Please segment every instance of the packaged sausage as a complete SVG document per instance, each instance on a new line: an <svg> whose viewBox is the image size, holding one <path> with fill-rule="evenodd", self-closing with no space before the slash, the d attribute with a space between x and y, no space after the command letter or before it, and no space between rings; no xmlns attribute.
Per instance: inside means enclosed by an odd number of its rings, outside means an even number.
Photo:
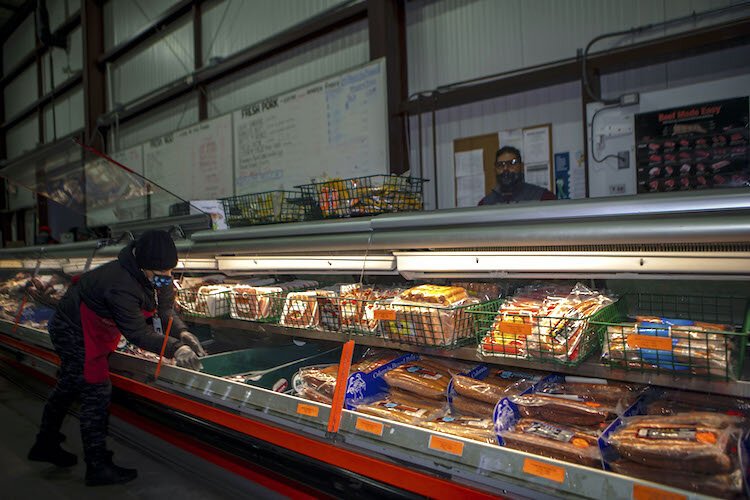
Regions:
<svg viewBox="0 0 750 500"><path fill-rule="evenodd" d="M470 416L486 419L491 419L493 416L495 404L491 404L457 395L454 395L451 403L453 412L459 415Z"/></svg>
<svg viewBox="0 0 750 500"><path fill-rule="evenodd" d="M596 379L591 379L579 377L566 377L562 380L552 380L543 382L536 387L535 393L559 397L567 400L587 403L590 407L606 409L614 414L620 414L636 400L643 391L643 387L636 384L628 384Z"/></svg>
<svg viewBox="0 0 750 500"><path fill-rule="evenodd" d="M417 425L428 429L490 444L497 444L497 437L494 430L493 419L462 416L445 416L430 420L421 422Z"/></svg>
<svg viewBox="0 0 750 500"><path fill-rule="evenodd" d="M627 460L619 460L609 464L612 471L628 476L659 483L678 488L697 492L703 494L723 498L739 498L743 493L743 477L742 472L739 468L730 473L710 474L700 474L685 472L676 467L668 470L646 466Z"/></svg>
<svg viewBox="0 0 750 500"><path fill-rule="evenodd" d="M737 468L736 448L741 432L738 425L742 420L738 417L707 412L688 412L665 416L640 416L623 419L623 424L609 436L609 442L616 450L620 457L643 466L671 470L678 462L680 471L706 474L728 474Z"/></svg>
<svg viewBox="0 0 750 500"><path fill-rule="evenodd" d="M283 292L282 287L258 287L243 285L238 285L232 288L230 296L230 317L237 319L250 320L252 321L269 317L271 314L273 298L280 296Z"/></svg>
<svg viewBox="0 0 750 500"><path fill-rule="evenodd" d="M518 407L518 411L522 417L542 420L562 424L582 426L596 426L616 418L616 412L614 408L595 401L588 401L568 398L557 395L535 394L512 396L508 399Z"/></svg>
<svg viewBox="0 0 750 500"><path fill-rule="evenodd" d="M286 298L281 318L281 325L302 328L314 328L318 326L320 322L320 317L318 305L318 298L335 297L335 292L328 290L314 290L316 291L298 292L290 292Z"/></svg>
<svg viewBox="0 0 750 500"><path fill-rule="evenodd" d="M451 377L450 370L436 362L424 360L414 362L405 364L384 374L383 378L389 386L401 389L405 391L411 392L423 397L434 399L445 399L447 395L447 390Z"/></svg>
<svg viewBox="0 0 750 500"><path fill-rule="evenodd" d="M496 404L501 398L516 395L528 389L542 377L536 374L515 372L507 370L492 370L485 379L477 380L465 375L455 375L453 379L453 386L456 393L462 396L485 402L489 404Z"/></svg>
<svg viewBox="0 0 750 500"><path fill-rule="evenodd" d="M597 468L601 468L601 454L598 446L596 432L571 426L566 426L538 419L529 419L525 418L518 421L511 430L505 430L500 433L505 446L515 449L547 457Z"/></svg>
<svg viewBox="0 0 750 500"><path fill-rule="evenodd" d="M742 425L747 426L750 422L750 401L744 399L718 395L674 390L662 390L646 407L645 414L650 415L672 415L679 413L694 411L706 411L725 414L733 416L743 417Z"/></svg>
<svg viewBox="0 0 750 500"><path fill-rule="evenodd" d="M383 399L367 404L362 404L357 406L356 411L403 423L415 425L421 422L429 420L433 420L445 414L446 410L444 403L417 397L400 393L390 393Z"/></svg>

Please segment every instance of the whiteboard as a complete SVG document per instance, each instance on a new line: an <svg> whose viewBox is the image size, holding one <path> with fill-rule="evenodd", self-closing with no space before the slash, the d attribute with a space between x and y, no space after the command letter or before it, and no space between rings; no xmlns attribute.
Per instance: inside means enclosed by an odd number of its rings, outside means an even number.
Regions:
<svg viewBox="0 0 750 500"><path fill-rule="evenodd" d="M213 199L231 196L233 191L232 134L231 115L225 115L160 137L148 142L144 146L144 156L145 176L156 184L162 186L184 200L199 199ZM158 192L151 196L151 217L160 217L169 215L169 207L181 200L170 195Z"/></svg>
<svg viewBox="0 0 750 500"><path fill-rule="evenodd" d="M245 106L233 113L235 180L236 193L241 194L288 188L326 178L341 178L388 173L388 154L385 75L385 61L381 59L358 68L287 93Z"/></svg>

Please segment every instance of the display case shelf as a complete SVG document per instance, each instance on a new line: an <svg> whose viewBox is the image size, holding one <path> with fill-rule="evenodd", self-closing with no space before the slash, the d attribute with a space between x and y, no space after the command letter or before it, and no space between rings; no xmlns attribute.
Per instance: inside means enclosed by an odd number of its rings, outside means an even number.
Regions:
<svg viewBox="0 0 750 500"><path fill-rule="evenodd" d="M381 348L401 350L423 354L510 367L539 370L588 377L601 378L641 384L659 386L739 397L750 398L750 381L740 380L734 381L710 380L687 376L677 376L647 372L632 371L614 368L601 363L598 354L576 367L572 367L509 357L484 356L473 346L445 349L408 345L380 337L284 327L279 325L228 319L189 318L195 324L207 325L217 329L233 329L263 336L289 336L300 339L342 342L352 340L361 345Z"/></svg>

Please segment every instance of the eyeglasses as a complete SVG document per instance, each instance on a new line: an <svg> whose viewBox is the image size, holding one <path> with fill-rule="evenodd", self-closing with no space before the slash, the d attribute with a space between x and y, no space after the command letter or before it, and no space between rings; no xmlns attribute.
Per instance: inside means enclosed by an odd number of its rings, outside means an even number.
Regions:
<svg viewBox="0 0 750 500"><path fill-rule="evenodd" d="M499 170L502 169L513 168L520 167L522 162L519 158L515 158L511 160L501 161L497 161L495 164L495 168Z"/></svg>

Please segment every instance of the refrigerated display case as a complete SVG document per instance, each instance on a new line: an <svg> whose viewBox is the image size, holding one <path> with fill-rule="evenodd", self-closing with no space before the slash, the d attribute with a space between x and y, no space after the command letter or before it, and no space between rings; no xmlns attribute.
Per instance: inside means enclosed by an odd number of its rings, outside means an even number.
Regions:
<svg viewBox="0 0 750 500"><path fill-rule="evenodd" d="M638 478L607 457L619 434L649 404L669 399L662 390L678 390L700 410L730 409L737 418L746 416L750 387L745 366L750 269L750 190L740 189L716 193L707 192L455 210L196 232L178 244L186 292L198 294L179 306L211 354L202 373L162 364L129 352L117 352L109 359L115 387L195 418L381 484L420 495L443 497L462 495L613 498L701 498L702 494L744 494L734 481L729 489L696 487L684 473L680 485L661 477ZM369 402L354 396L359 388L349 376L348 364L361 369L357 382L388 389L378 377L387 369L424 373L426 362L433 374L480 379L488 371L554 384L597 383L608 380L611 387L636 387L636 399L608 414L592 443L595 459L573 464L568 455L550 457L457 435L447 400L457 394L451 388L437 404L439 423L381 417L359 405ZM69 275L115 257L121 246L92 243L0 251L0 267L9 277L45 268ZM534 283L557 283L569 290L597 290L612 300L590 314L577 316L533 315L525 322L516 309L501 316L502 305ZM0 321L2 352L53 375L55 359L45 331L23 324L17 310ZM405 301L405 291L424 283L467 290L466 300L429 305ZM544 356L534 335L553 326L577 332L575 348ZM326 398L310 398L299 371L308 366L327 375ZM488 349L483 340L494 328L511 335L521 350ZM654 325L656 319L665 317L702 323ZM503 406L497 407L491 432L500 431ZM731 325L733 331L714 331L703 323ZM702 370L708 359L719 359L720 369ZM533 392L547 398L556 394L535 384ZM374 353L401 367L372 362ZM731 429L744 429L744 422L733 421ZM370 295L345 295L355 289ZM649 321L626 320L649 315Z"/></svg>

